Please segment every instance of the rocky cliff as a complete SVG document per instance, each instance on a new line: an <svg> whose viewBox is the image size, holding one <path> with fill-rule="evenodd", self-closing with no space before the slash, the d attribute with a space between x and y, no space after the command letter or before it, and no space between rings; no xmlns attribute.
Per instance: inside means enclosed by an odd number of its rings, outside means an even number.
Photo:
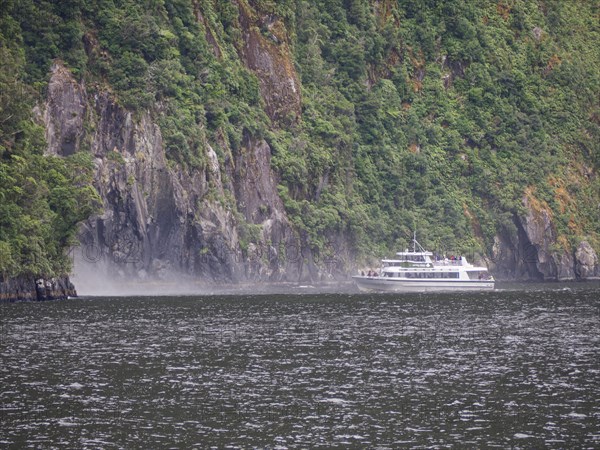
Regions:
<svg viewBox="0 0 600 450"><path fill-rule="evenodd" d="M220 161L210 144L206 143L206 166L204 170L190 172L168 163L160 129L148 113L137 117L116 104L108 92L89 97L85 85L76 82L68 70L59 64L53 66L46 104L42 115L49 145L48 153L64 155L80 150L81 143L87 141L95 159L95 186L103 202L101 214L90 218L81 226L78 264L91 265L107 276L126 279L170 279L184 275L220 282L249 280L276 281L298 279L301 249L300 244L287 218L276 188L277 179L270 166L270 147L265 141L246 135L240 148L236 152L229 151L224 161ZM252 233L252 241L243 245L241 239L248 239Z"/></svg>
<svg viewBox="0 0 600 450"><path fill-rule="evenodd" d="M568 245L560 245L561 241L557 235L556 228L551 211L547 204L542 204L533 197L532 192L528 191L523 198L523 205L527 214L523 216L515 215L513 219L514 229L510 230L506 229L496 236L490 263L490 268L498 279L505 280L526 280L549 281L596 279L600 276L600 267L596 253L587 241L581 240L573 252Z"/></svg>
<svg viewBox="0 0 600 450"><path fill-rule="evenodd" d="M273 150L265 140L244 129L240 147L232 149L224 135L215 142L204 142L204 168L191 170L170 162L156 117L151 111L134 113L122 107L108 90L96 87L91 96L85 83L76 81L69 70L59 63L53 66L47 97L42 114L50 154L67 155L83 149L92 152L95 158L95 186L103 201L102 212L81 225L79 265L90 265L111 277L126 279L171 279L184 275L194 279L222 282L251 280L272 281L308 279L313 280L334 275L343 277L355 267L350 261L349 245L342 234L330 233L329 242L336 242L332 265L315 255L305 235L291 224L277 188L281 180L272 168L271 157ZM493 250L487 259L498 279L555 280L593 278L599 275L598 257L587 241L581 241L575 249L559 245L551 207L541 207L527 191L523 197L524 214L513 214L513 226L496 234ZM233 26L239 29L241 38L235 45L238 58L257 76L264 109L274 127L294 127L302 117L301 82L295 68L288 30L280 17L240 0L235 3ZM196 17L205 27L206 38L218 59L224 58L219 43L201 8L196 7ZM213 148L216 144L221 149L219 156Z"/></svg>
<svg viewBox="0 0 600 450"><path fill-rule="evenodd" d="M65 299L69 297L76 297L77 293L74 286L68 277L39 278L25 277L18 277L5 281L0 279L0 302L31 301L39 301Z"/></svg>
<svg viewBox="0 0 600 450"><path fill-rule="evenodd" d="M74 270L113 280L186 280L208 282L281 281L339 279L407 245L416 227L424 245L434 250L467 253L488 263L497 279L542 280L586 279L599 277L600 203L598 94L597 15L588 4L575 8L564 2L486 2L451 0L435 8L393 1L163 1L148 5L133 1L64 3L41 0L24 9L12 2L0 25L8 44L1 48L0 86L17 86L30 103L0 100L0 169L29 184L27 201L18 198L21 186L0 186L0 195L11 199L10 211L22 213L17 221L42 236L29 246L12 221L0 221L0 256L2 274L63 273L67 264L54 265L55 253L44 253L43 264L32 265L30 254L53 236L46 224L60 222L59 247L67 248L76 220L56 221L65 212L59 199L73 200L65 179L53 174L40 180L18 171L19 161L40 153L35 127L22 125L25 114L14 105L37 103L33 115L45 132L45 154L60 162L82 154L93 156L94 186L102 206L79 226Z"/></svg>

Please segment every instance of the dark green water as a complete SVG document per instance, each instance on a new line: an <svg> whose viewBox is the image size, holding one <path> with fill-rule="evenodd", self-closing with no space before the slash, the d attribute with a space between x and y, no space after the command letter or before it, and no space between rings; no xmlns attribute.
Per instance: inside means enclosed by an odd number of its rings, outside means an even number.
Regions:
<svg viewBox="0 0 600 450"><path fill-rule="evenodd" d="M249 448L363 447L398 448L600 448L600 289L589 284L565 289L553 284L549 288L462 294L358 295L354 294L93 298L44 303L0 304L0 448Z"/></svg>

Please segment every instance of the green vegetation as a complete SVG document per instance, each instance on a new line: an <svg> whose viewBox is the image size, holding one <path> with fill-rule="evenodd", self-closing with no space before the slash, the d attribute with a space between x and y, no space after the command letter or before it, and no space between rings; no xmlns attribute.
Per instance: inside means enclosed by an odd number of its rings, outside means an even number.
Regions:
<svg viewBox="0 0 600 450"><path fill-rule="evenodd" d="M598 7L594 2L528 1L385 1L333 0L325 2L298 1L295 15L296 59L303 86L303 121L300 131L291 131L275 160L285 181L284 200L299 222L314 236L340 229L348 231L359 249L371 249L384 242L383 251L406 246L412 227L418 227L424 244L439 249L490 251L496 232L514 230L513 215L522 213L524 192L529 192L554 215L557 236L570 239L570 247L585 236L599 249L600 221L598 217L600 144L600 29ZM324 176L329 182L321 188Z"/></svg>
<svg viewBox="0 0 600 450"><path fill-rule="evenodd" d="M272 164L281 181L279 191L291 220L307 243L323 248L331 236L343 233L359 255L378 254L406 246L415 226L424 245L441 250L490 252L495 233L514 230L513 215L523 213L522 199L527 192L539 207L551 210L560 241L569 248L585 237L600 251L600 220L598 216L600 148L600 16L596 1L526 0L379 0L242 0L238 2L206 0L128 0L2 1L0 21L0 201L0 272L50 272L66 269L62 253L73 233L73 225L92 211L75 204L91 205L89 159L79 154L70 159L44 158L42 131L30 120L33 103L43 95L52 61L59 59L92 91L111 90L122 106L139 114L148 113L159 123L170 162L186 170L201 170L205 164L205 147L209 141L221 159L241 148L244 134L267 140L272 149ZM244 46L239 8L254 10L259 20L281 19L289 38L290 52L302 84L302 114L286 127L267 118L257 75L245 67L240 55ZM88 167L76 181L68 178L69 165ZM244 227L244 245L258 238L256 228ZM272 37L266 25L258 27L266 40Z"/></svg>
<svg viewBox="0 0 600 450"><path fill-rule="evenodd" d="M68 158L42 156L45 145L43 129L34 123L31 116L34 104L35 90L24 81L26 74L22 42L16 39L18 26L11 18L3 15L0 23L0 279L22 275L48 276L69 273L69 261L64 251L73 244L76 224L90 215L94 210L97 196L90 186L93 166L90 154L77 154Z"/></svg>

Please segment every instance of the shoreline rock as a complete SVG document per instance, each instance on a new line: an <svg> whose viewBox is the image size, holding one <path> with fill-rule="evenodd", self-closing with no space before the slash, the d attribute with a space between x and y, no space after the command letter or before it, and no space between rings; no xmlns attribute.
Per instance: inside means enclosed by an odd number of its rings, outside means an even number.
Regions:
<svg viewBox="0 0 600 450"><path fill-rule="evenodd" d="M0 281L0 302L35 301L60 300L70 297L76 297L77 293L75 287L71 282L68 276L46 278L24 277L19 277Z"/></svg>

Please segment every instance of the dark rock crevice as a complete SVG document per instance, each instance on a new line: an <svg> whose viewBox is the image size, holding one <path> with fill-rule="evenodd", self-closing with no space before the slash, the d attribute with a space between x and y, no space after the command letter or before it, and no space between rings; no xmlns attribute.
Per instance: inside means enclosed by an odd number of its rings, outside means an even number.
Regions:
<svg viewBox="0 0 600 450"><path fill-rule="evenodd" d="M517 231L517 236L516 259L514 278L524 280L529 280L542 281L546 278L552 277L552 273L557 273L552 267L552 261L545 258L542 264L540 260L540 250L531 241L520 220L516 216L514 220Z"/></svg>
<svg viewBox="0 0 600 450"><path fill-rule="evenodd" d="M305 258L306 249L296 252L285 250L301 245L287 217L277 190L278 181L270 166L271 149L263 139L256 138L246 131L241 147L233 151L219 143L225 150L226 160L221 162L208 142L205 147L207 166L200 170L190 170L168 163L160 129L149 112L136 117L116 104L107 93L100 92L89 98L84 85L76 85L68 71L57 64L53 70L44 117L49 142L62 142L64 128L53 126L54 120L70 108L71 102L82 106L89 123L82 121L70 125L69 132L90 143L90 150L95 157L95 187L103 203L101 212L81 225L76 271L83 264L89 273L102 275L112 280L167 280L186 276L193 280L205 280L218 282L295 280L305 276L305 268L288 255L295 252ZM48 150L66 156L65 146L56 145Z"/></svg>

